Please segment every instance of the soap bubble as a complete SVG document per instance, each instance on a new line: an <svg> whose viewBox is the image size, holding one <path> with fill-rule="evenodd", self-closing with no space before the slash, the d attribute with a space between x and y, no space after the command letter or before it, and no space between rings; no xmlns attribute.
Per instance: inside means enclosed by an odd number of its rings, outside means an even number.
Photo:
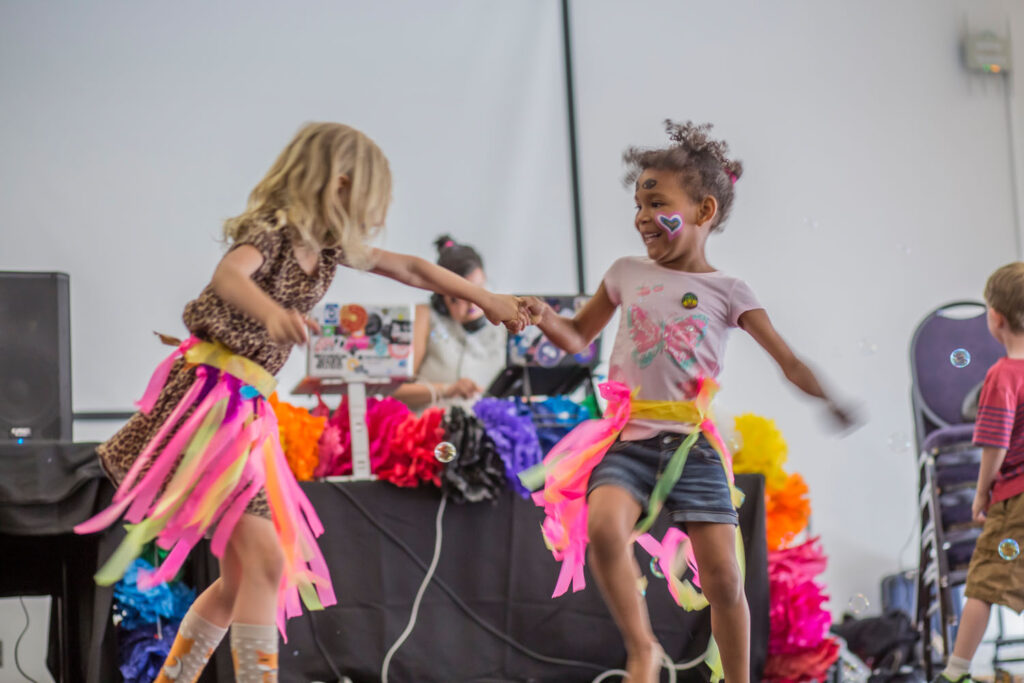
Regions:
<svg viewBox="0 0 1024 683"><path fill-rule="evenodd" d="M859 349L862 355L867 356L874 356L878 351L878 345L873 340L866 338L862 338L858 343Z"/></svg>
<svg viewBox="0 0 1024 683"><path fill-rule="evenodd" d="M911 449L911 440L905 433L899 432L894 432L888 436L888 445L890 450L897 453L904 453Z"/></svg>
<svg viewBox="0 0 1024 683"><path fill-rule="evenodd" d="M863 613L870 607L870 603L868 599L865 595L858 593L849 600L848 605L850 612L855 616Z"/></svg>
<svg viewBox="0 0 1024 683"><path fill-rule="evenodd" d="M658 558L652 557L649 566L651 574L657 578L661 579L665 578L658 565Z"/></svg>
<svg viewBox="0 0 1024 683"><path fill-rule="evenodd" d="M950 361L953 366L960 369L967 367L971 361L971 355L966 349L958 348L953 351L950 356Z"/></svg>
<svg viewBox="0 0 1024 683"><path fill-rule="evenodd" d="M1010 538L1006 538L999 543L998 550L1000 557L1005 560L1010 561L1017 559L1020 554L1020 548L1018 542Z"/></svg>
<svg viewBox="0 0 1024 683"><path fill-rule="evenodd" d="M445 463L451 462L457 455L457 450L453 443L442 441L435 447L434 454L435 458L440 462Z"/></svg>

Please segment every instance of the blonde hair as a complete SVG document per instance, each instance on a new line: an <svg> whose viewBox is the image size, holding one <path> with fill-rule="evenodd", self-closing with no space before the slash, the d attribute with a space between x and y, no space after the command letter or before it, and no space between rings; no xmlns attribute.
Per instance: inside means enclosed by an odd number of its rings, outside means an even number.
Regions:
<svg viewBox="0 0 1024 683"><path fill-rule="evenodd" d="M987 304L996 311L1006 317L1011 330L1016 333L1024 332L1024 262L1013 262L998 269L989 278L986 284L984 295Z"/></svg>
<svg viewBox="0 0 1024 683"><path fill-rule="evenodd" d="M305 244L316 249L341 248L346 264L366 269L372 265L370 243L381 231L391 199L392 185L388 160L377 145L362 132L343 124L323 122L304 125L281 153L263 178L252 191L244 212L224 223L224 238L230 242L241 236L257 221L271 219L280 228L290 225L296 230ZM343 174L349 178L347 201L343 201L337 180Z"/></svg>

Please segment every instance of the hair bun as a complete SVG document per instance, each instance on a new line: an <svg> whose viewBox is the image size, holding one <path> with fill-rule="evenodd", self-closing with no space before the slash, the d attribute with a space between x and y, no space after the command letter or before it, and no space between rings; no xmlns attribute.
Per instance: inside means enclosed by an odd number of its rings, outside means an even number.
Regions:
<svg viewBox="0 0 1024 683"><path fill-rule="evenodd" d="M448 234L444 234L435 239L434 245L439 255L447 249L457 246L459 244Z"/></svg>
<svg viewBox="0 0 1024 683"><path fill-rule="evenodd" d="M729 176L734 185L743 175L743 164L738 160L729 160L724 166L725 171Z"/></svg>

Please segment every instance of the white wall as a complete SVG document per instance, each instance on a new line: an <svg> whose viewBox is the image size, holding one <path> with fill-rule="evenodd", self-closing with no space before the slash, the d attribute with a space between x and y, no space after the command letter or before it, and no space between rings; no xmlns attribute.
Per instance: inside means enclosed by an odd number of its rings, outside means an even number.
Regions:
<svg viewBox="0 0 1024 683"><path fill-rule="evenodd" d="M442 231L481 248L493 286L506 290L575 291L575 280L558 5L545 1L336 2L312 0L286 5L269 0L177 3L171 6L110 0L90 3L0 3L0 150L0 269L63 270L71 274L75 410L127 410L142 390L154 363L169 351L155 342L151 330L182 334L181 309L205 285L222 250L217 241L222 220L241 211L250 190L299 126L307 120L339 120L356 126L375 138L390 159L397 185L384 247L434 257L429 243ZM328 300L378 302L423 301L424 294L372 276L342 271L330 291ZM298 352L280 376L282 389L290 390L302 376L305 361ZM102 438L115 427L79 428L77 438Z"/></svg>
<svg viewBox="0 0 1024 683"><path fill-rule="evenodd" d="M621 154L628 145L663 145L662 119L711 121L747 166L726 232L708 241L712 263L751 282L782 334L844 395L866 402L871 421L855 435L840 441L828 434L820 414L783 381L768 357L743 333L734 334L723 377L723 403L732 415L750 411L776 419L790 444L790 468L805 475L812 491L814 533L821 535L832 562L826 576L837 613L861 592L877 607L878 579L901 566L899 552L915 526L915 477L911 452L893 452L888 443L890 433L912 435L907 354L910 335L918 321L935 306L954 299L979 298L988 273L1014 258L1015 240L1003 79L969 74L961 65L958 42L970 7L973 26L992 20L999 30L1012 15L1019 46L1024 37L1024 2L917 1L725 3L661 1L634 3L593 0L572 4L589 285L594 287L615 257L643 251L632 226L632 194L621 186ZM861 339L878 347L872 356L861 352ZM901 560L908 567L917 556L911 546ZM1013 75L1017 93L1024 91L1020 72ZM1015 111L1024 112L1019 94Z"/></svg>

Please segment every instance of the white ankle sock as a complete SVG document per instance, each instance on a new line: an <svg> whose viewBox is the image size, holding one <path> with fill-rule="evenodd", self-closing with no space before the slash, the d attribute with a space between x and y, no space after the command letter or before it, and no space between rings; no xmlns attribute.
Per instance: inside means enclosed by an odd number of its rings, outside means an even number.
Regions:
<svg viewBox="0 0 1024 683"><path fill-rule="evenodd" d="M198 679L210 657L227 632L226 628L219 627L207 621L190 609L183 618L171 650L159 674L154 683L163 683L169 681L178 681L184 683L191 683Z"/></svg>
<svg viewBox="0 0 1024 683"><path fill-rule="evenodd" d="M231 626L231 646L234 663L236 683L276 683L278 668L278 635L276 625L253 625L236 623Z"/></svg>
<svg viewBox="0 0 1024 683"><path fill-rule="evenodd" d="M942 672L945 677L951 681L956 681L964 675L969 674L971 660L958 657L954 655L951 655L944 671Z"/></svg>

